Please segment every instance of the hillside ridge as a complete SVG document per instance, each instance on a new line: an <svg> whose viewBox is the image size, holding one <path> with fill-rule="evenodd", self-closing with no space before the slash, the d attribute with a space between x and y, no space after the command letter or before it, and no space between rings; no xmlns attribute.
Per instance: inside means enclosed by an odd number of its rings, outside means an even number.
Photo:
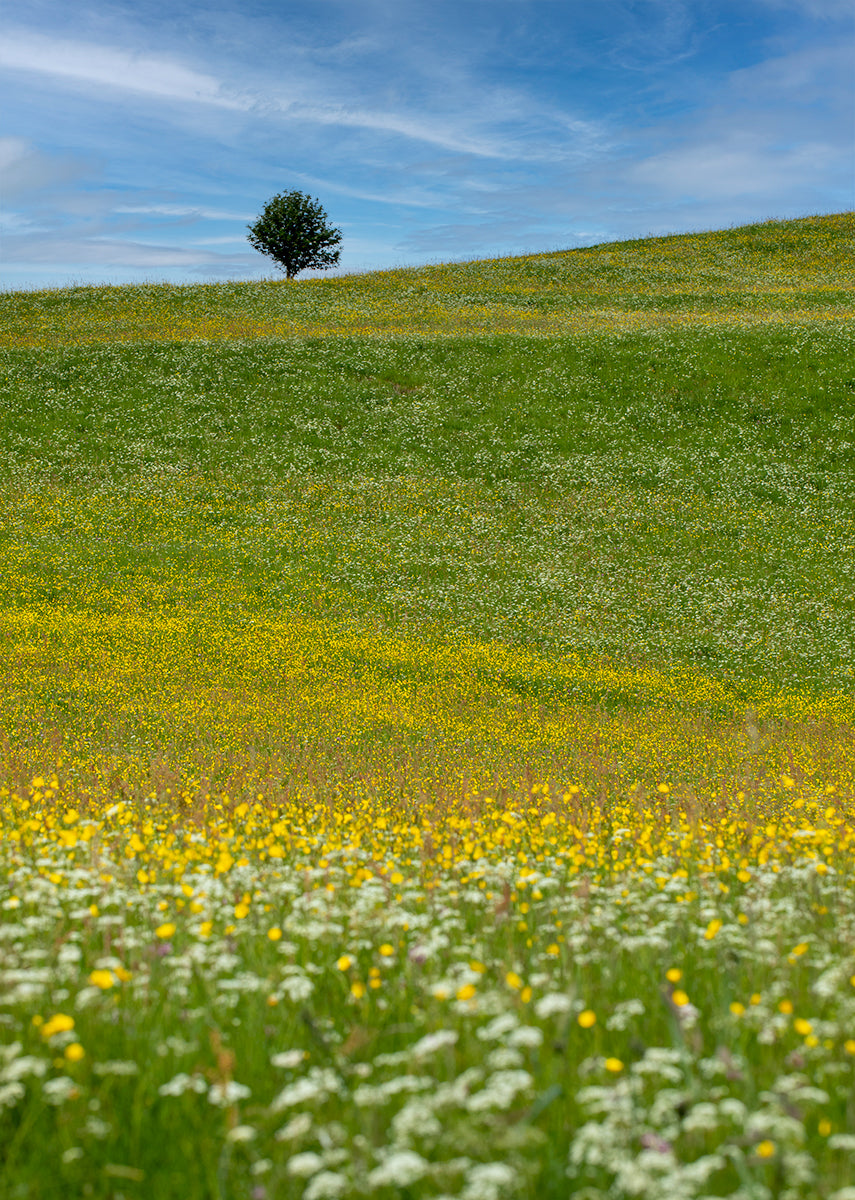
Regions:
<svg viewBox="0 0 855 1200"><path fill-rule="evenodd" d="M35 347L99 343L308 337L359 334L450 336L513 333L538 336L639 330L659 326L809 322L855 318L855 212L770 221L703 233L677 234L532 254L301 280L246 281L174 285L166 283L74 287L0 294L0 347Z"/></svg>

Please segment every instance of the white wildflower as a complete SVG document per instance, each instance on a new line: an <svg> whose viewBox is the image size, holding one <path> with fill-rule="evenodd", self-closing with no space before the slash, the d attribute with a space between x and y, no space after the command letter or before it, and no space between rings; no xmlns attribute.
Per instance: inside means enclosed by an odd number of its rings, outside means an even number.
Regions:
<svg viewBox="0 0 855 1200"><path fill-rule="evenodd" d="M277 1131L274 1136L277 1141L295 1141L307 1135L312 1130L312 1117L307 1113L300 1113L294 1117L284 1126Z"/></svg>
<svg viewBox="0 0 855 1200"><path fill-rule="evenodd" d="M5 1108L13 1108L24 1097L26 1090L23 1084L17 1081L13 1081L0 1086L0 1112Z"/></svg>
<svg viewBox="0 0 855 1200"><path fill-rule="evenodd" d="M663 1153L657 1150L643 1150L633 1158L625 1158L617 1164L615 1183L616 1188L625 1195L658 1196L662 1194L664 1183L663 1176L669 1176L673 1181L674 1155L669 1152Z"/></svg>
<svg viewBox="0 0 855 1200"><path fill-rule="evenodd" d="M257 1131L253 1126L240 1124L227 1131L226 1140L231 1143L243 1143L251 1141L256 1137Z"/></svg>
<svg viewBox="0 0 855 1200"><path fill-rule="evenodd" d="M16 1059L23 1047L21 1041L16 1041L6 1045L0 1045L0 1062L4 1062L8 1063ZM0 1078L5 1077L5 1072L0 1072ZM4 982L1 977L0 982Z"/></svg>
<svg viewBox="0 0 855 1200"><path fill-rule="evenodd" d="M820 1106L826 1106L830 1103L828 1093L821 1089L810 1085L795 1088L789 1095L788 1099L795 1103L814 1104Z"/></svg>
<svg viewBox="0 0 855 1200"><path fill-rule="evenodd" d="M535 1013L539 1019L546 1019L554 1015L566 1014L573 1009L573 1001L564 993L549 993L538 1000L535 1006Z"/></svg>
<svg viewBox="0 0 855 1200"><path fill-rule="evenodd" d="M228 1107L240 1100L246 1099L251 1096L251 1088L235 1081L213 1083L208 1092L208 1102L218 1107Z"/></svg>
<svg viewBox="0 0 855 1200"><path fill-rule="evenodd" d="M682 1125L683 1131L687 1133L698 1132L712 1132L717 1129L719 1120L719 1112L714 1104L707 1102L700 1102L693 1107L683 1120Z"/></svg>
<svg viewBox="0 0 855 1200"><path fill-rule="evenodd" d="M291 1049L291 1050L280 1052L271 1056L270 1062L274 1067L286 1069L292 1069L302 1064L305 1057L305 1051L298 1049Z"/></svg>
<svg viewBox="0 0 855 1200"><path fill-rule="evenodd" d="M207 1090L207 1084L202 1077L197 1075L191 1076L183 1072L178 1074L171 1080L159 1087L158 1091L161 1096L168 1096L179 1097L189 1090L201 1094Z"/></svg>
<svg viewBox="0 0 855 1200"><path fill-rule="evenodd" d="M86 986L79 989L75 997L75 1009L79 1011L99 1004L103 999L103 993L102 989L96 986Z"/></svg>
<svg viewBox="0 0 855 1200"><path fill-rule="evenodd" d="M607 1030L612 1031L623 1031L627 1029L635 1018L644 1014L645 1008L643 1002L636 998L632 998L616 1005L612 1013L605 1023Z"/></svg>
<svg viewBox="0 0 855 1200"><path fill-rule="evenodd" d="M112 1130L113 1125L94 1114L90 1114L87 1118L84 1124L84 1131L97 1139L102 1140L107 1137Z"/></svg>
<svg viewBox="0 0 855 1200"><path fill-rule="evenodd" d="M336 1121L331 1121L317 1129L317 1137L324 1150L329 1151L338 1146L342 1146L349 1141L349 1133L344 1125ZM331 1161L329 1155L324 1158L327 1163Z"/></svg>
<svg viewBox="0 0 855 1200"><path fill-rule="evenodd" d="M265 990L268 985L265 980L248 971L244 971L227 978L218 979L216 986L220 991L233 992L252 993ZM172 966L174 975L175 969L175 962Z"/></svg>
<svg viewBox="0 0 855 1200"><path fill-rule="evenodd" d="M647 1050L643 1058L631 1066L631 1070L634 1075L649 1076L673 1083L680 1083L683 1078L683 1071L679 1065L680 1061L680 1053L661 1047L652 1047Z"/></svg>
<svg viewBox="0 0 855 1200"><path fill-rule="evenodd" d="M719 1110L722 1116L732 1121L737 1125L744 1124L747 1111L746 1107L743 1102L734 1097L725 1097L719 1104Z"/></svg>
<svg viewBox="0 0 855 1200"><path fill-rule="evenodd" d="M410 1150L395 1150L387 1156L382 1163L368 1174L368 1183L373 1187L390 1187L407 1188L425 1176L430 1165L418 1154Z"/></svg>
<svg viewBox="0 0 855 1200"><path fill-rule="evenodd" d="M186 1055L195 1051L197 1047L195 1042L188 1041L177 1035L170 1035L165 1038L164 1042L158 1045L157 1052L159 1055L164 1056L171 1052L178 1056Z"/></svg>
<svg viewBox="0 0 855 1200"><path fill-rule="evenodd" d="M519 1093L526 1091L532 1086L532 1077L526 1070L505 1070L496 1072L488 1078L483 1089L468 1099L465 1107L471 1112L487 1111L492 1109L505 1110L509 1108Z"/></svg>
<svg viewBox="0 0 855 1200"><path fill-rule="evenodd" d="M374 1058L373 1063L375 1067L389 1066L394 1067L400 1066L407 1062L411 1055L411 1051L407 1050L390 1053L379 1054Z"/></svg>
<svg viewBox="0 0 855 1200"><path fill-rule="evenodd" d="M289 1174L299 1178L308 1178L322 1170L324 1165L324 1160L318 1153L307 1151L291 1156L288 1161L287 1168Z"/></svg>
<svg viewBox="0 0 855 1200"><path fill-rule="evenodd" d="M463 1072L450 1082L438 1084L433 1092L432 1101L433 1108L438 1110L449 1107L463 1107L473 1087L480 1082L483 1077L483 1073L479 1068L473 1067Z"/></svg>
<svg viewBox="0 0 855 1200"><path fill-rule="evenodd" d="M700 1016L698 1008L693 1003L687 1003L676 1009L677 1020L682 1027L688 1030L693 1029L696 1025Z"/></svg>
<svg viewBox="0 0 855 1200"><path fill-rule="evenodd" d="M486 1057L485 1064L490 1071L509 1070L522 1067L524 1063L524 1056L519 1050L513 1047L500 1045L494 1048Z"/></svg>
<svg viewBox="0 0 855 1200"><path fill-rule="evenodd" d="M429 1139L440 1135L442 1127L429 1105L421 1097L408 1102L391 1120L393 1140L397 1143L406 1145L414 1139Z"/></svg>
<svg viewBox="0 0 855 1200"><path fill-rule="evenodd" d="M539 1028L531 1026L522 1026L511 1031L508 1038L508 1045L515 1047L536 1048L543 1044L543 1033Z"/></svg>
<svg viewBox="0 0 855 1200"><path fill-rule="evenodd" d="M69 1099L78 1095L78 1089L75 1081L67 1076L60 1076L47 1080L43 1085L43 1095L48 1104L57 1106Z"/></svg>
<svg viewBox="0 0 855 1200"><path fill-rule="evenodd" d="M571 1145L569 1154L571 1166L567 1173L573 1176L573 1167L583 1165L598 1167L603 1167L612 1162L615 1154L614 1131L605 1123L589 1121L577 1129Z"/></svg>
<svg viewBox="0 0 855 1200"><path fill-rule="evenodd" d="M721 1154L710 1154L702 1156L691 1163L683 1165L680 1172L680 1177L683 1181L695 1185L706 1184L710 1175L726 1167L726 1160Z"/></svg>
<svg viewBox="0 0 855 1200"><path fill-rule="evenodd" d="M855 1135L844 1133L831 1135L828 1139L828 1145L830 1149L855 1153Z"/></svg>
<svg viewBox="0 0 855 1200"><path fill-rule="evenodd" d="M337 1200L350 1188L347 1178L339 1173L324 1170L312 1178L303 1194L303 1200Z"/></svg>
<svg viewBox="0 0 855 1200"><path fill-rule="evenodd" d="M438 1030L423 1037L412 1046L410 1054L417 1060L421 1060L447 1047L455 1045L458 1039L458 1032L451 1030Z"/></svg>
<svg viewBox="0 0 855 1200"><path fill-rule="evenodd" d="M379 1085L362 1084L353 1092L353 1099L358 1107L376 1107L385 1103L390 1097L403 1093L415 1093L433 1088L434 1083L432 1079L426 1077L407 1074L386 1081Z"/></svg>
<svg viewBox="0 0 855 1200"><path fill-rule="evenodd" d="M466 1173L464 1189L461 1194L461 1200L498 1200L503 1194L507 1194L516 1183L516 1173L505 1163L493 1162L473 1165Z"/></svg>
<svg viewBox="0 0 855 1200"><path fill-rule="evenodd" d="M325 1100L330 1094L340 1091L342 1085L334 1072L328 1068L312 1068L307 1077L298 1080L287 1086L275 1097L270 1106L271 1112L277 1112L289 1107L316 1100Z"/></svg>
<svg viewBox="0 0 855 1200"><path fill-rule="evenodd" d="M496 1017L485 1026L477 1030L477 1037L483 1041L499 1040L519 1025L519 1021L515 1014L506 1012Z"/></svg>
<svg viewBox="0 0 855 1200"><path fill-rule="evenodd" d="M28 1055L12 1059L0 1072L0 1082L14 1082L32 1075L40 1078L46 1073L48 1063L43 1059Z"/></svg>
<svg viewBox="0 0 855 1200"><path fill-rule="evenodd" d="M805 1129L801 1121L780 1112L766 1110L749 1114L744 1127L746 1135L760 1140L768 1137L775 1141L787 1144L798 1144L804 1142L806 1135Z"/></svg>
<svg viewBox="0 0 855 1200"><path fill-rule="evenodd" d="M280 991L294 1003L300 1003L308 999L314 990L314 986L311 980L304 976L292 975L281 980Z"/></svg>

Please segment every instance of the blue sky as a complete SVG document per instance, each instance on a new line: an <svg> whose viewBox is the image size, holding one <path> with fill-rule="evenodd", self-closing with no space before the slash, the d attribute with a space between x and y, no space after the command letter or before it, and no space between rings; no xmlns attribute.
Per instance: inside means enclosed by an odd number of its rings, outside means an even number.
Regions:
<svg viewBox="0 0 855 1200"><path fill-rule="evenodd" d="M855 208L855 11L850 0L424 0L78 0L31 0L7 7L0 45L3 288L152 280L188 281L272 277L276 267L246 242L246 228L273 194L294 188L316 196L343 233L342 271L565 248L625 237L700 229Z"/></svg>

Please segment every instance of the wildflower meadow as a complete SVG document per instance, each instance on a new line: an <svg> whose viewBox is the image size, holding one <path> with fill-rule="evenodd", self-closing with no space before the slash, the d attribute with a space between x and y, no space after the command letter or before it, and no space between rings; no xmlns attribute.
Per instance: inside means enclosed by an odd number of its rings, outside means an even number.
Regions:
<svg viewBox="0 0 855 1200"><path fill-rule="evenodd" d="M71 289L0 295L0 1197L23 1200L855 1200L855 215L848 213L564 252L304 281Z"/></svg>

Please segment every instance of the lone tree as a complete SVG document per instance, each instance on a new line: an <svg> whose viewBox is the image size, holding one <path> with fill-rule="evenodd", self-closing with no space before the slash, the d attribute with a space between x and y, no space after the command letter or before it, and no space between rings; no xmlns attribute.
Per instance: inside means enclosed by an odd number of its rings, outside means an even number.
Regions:
<svg viewBox="0 0 855 1200"><path fill-rule="evenodd" d="M290 191L273 197L266 205L255 223L247 226L249 231L248 239L255 249L272 258L290 280L304 269L327 269L339 263L341 231L328 225L326 213L318 201L298 191Z"/></svg>

